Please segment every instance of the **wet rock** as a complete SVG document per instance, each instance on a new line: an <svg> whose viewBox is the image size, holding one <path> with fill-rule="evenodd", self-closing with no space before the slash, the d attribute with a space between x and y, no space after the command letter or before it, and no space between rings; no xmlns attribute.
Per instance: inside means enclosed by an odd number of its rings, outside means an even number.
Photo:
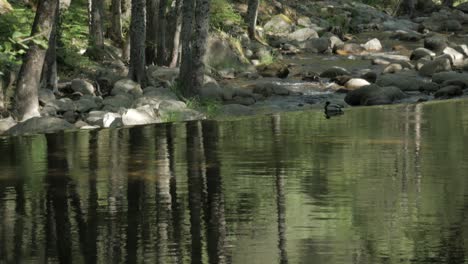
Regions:
<svg viewBox="0 0 468 264"><path fill-rule="evenodd" d="M378 76L377 73L373 72L374 71L370 71L365 73L360 77L366 80L371 83L375 83L377 79Z"/></svg>
<svg viewBox="0 0 468 264"><path fill-rule="evenodd" d="M432 51L428 49L424 48L417 48L411 53L410 58L412 60L418 60L422 58L429 57L429 58L434 57L435 57L436 54Z"/></svg>
<svg viewBox="0 0 468 264"><path fill-rule="evenodd" d="M78 117L78 115L73 111L68 111L66 112L62 115L62 117L63 119L70 123L75 123Z"/></svg>
<svg viewBox="0 0 468 264"><path fill-rule="evenodd" d="M362 48L359 44L353 43L346 43L346 44L335 52L340 55L361 54L364 50L364 48Z"/></svg>
<svg viewBox="0 0 468 264"><path fill-rule="evenodd" d="M39 98L39 102L43 105L45 105L55 100L56 100L56 98L52 90L46 89L39 89L38 94Z"/></svg>
<svg viewBox="0 0 468 264"><path fill-rule="evenodd" d="M443 87L455 85L455 86L459 86L461 89L465 89L468 88L468 80L456 79L452 79L454 80L447 80L443 82L441 86Z"/></svg>
<svg viewBox="0 0 468 264"><path fill-rule="evenodd" d="M467 57L468 57L468 46L464 44L460 45L459 45L455 47L455 50Z"/></svg>
<svg viewBox="0 0 468 264"><path fill-rule="evenodd" d="M388 19L390 20L385 20L382 25L383 25L383 29L386 30L392 31L393 30L399 30L412 31L417 29L418 25L418 24L406 19L394 19L396 20Z"/></svg>
<svg viewBox="0 0 468 264"><path fill-rule="evenodd" d="M404 93L397 87L392 86L388 87L381 87L377 85L373 84L374 85L368 85L355 90L351 91L346 95L345 100L346 103L353 106L362 105L375 105L390 104L402 99L406 97L406 94Z"/></svg>
<svg viewBox="0 0 468 264"><path fill-rule="evenodd" d="M114 87L111 92L111 95L128 94L132 95L134 97L142 96L143 92L140 85L132 80L128 79L123 79L118 81L114 84Z"/></svg>
<svg viewBox="0 0 468 264"><path fill-rule="evenodd" d="M433 93L439 90L440 89L440 85L436 83L432 82L428 82L421 85L420 84L419 90L420 92L427 93Z"/></svg>
<svg viewBox="0 0 468 264"><path fill-rule="evenodd" d="M122 117L122 121L125 126L130 126L157 123L161 122L161 120L157 113L149 106L145 106L135 109L128 109L123 112Z"/></svg>
<svg viewBox="0 0 468 264"><path fill-rule="evenodd" d="M314 38L316 39L311 39L306 42L304 47L308 52L317 53L327 53L332 51L331 47L331 43L329 39L327 38Z"/></svg>
<svg viewBox="0 0 468 264"><path fill-rule="evenodd" d="M426 48L435 52L440 52L444 50L448 45L448 41L446 37L436 35L436 36L429 37L425 38L424 43L424 48Z"/></svg>
<svg viewBox="0 0 468 264"><path fill-rule="evenodd" d="M5 132L6 135L14 135L29 134L46 133L50 133L75 128L72 124L62 119L55 117L35 117L27 120L23 122L17 124Z"/></svg>
<svg viewBox="0 0 468 264"><path fill-rule="evenodd" d="M285 34L290 32L293 28L293 23L291 19L286 16L282 14L274 16L264 25L264 29L267 34Z"/></svg>
<svg viewBox="0 0 468 264"><path fill-rule="evenodd" d="M344 86L348 89L350 90L354 90L364 86L370 85L371 84L367 81L363 79L359 78L352 78L346 82Z"/></svg>
<svg viewBox="0 0 468 264"><path fill-rule="evenodd" d="M252 84L251 87L252 88L254 93L263 95L264 97L268 97L274 95L287 95L291 92L279 82L262 81Z"/></svg>
<svg viewBox="0 0 468 264"><path fill-rule="evenodd" d="M118 127L123 126L122 116L120 114L116 113L105 113L102 119L102 126L106 128L113 127Z"/></svg>
<svg viewBox="0 0 468 264"><path fill-rule="evenodd" d="M432 76L432 81L437 83L441 84L447 81L452 80L458 80L468 84L468 73L461 73L453 71L446 71L448 72L443 72L437 73Z"/></svg>
<svg viewBox="0 0 468 264"><path fill-rule="evenodd" d="M460 22L454 19L450 19L442 22L439 30L445 31L448 32L456 32L462 30L462 26Z"/></svg>
<svg viewBox="0 0 468 264"><path fill-rule="evenodd" d="M308 40L310 39L317 38L319 37L316 31L310 28L301 28L303 29L299 29L293 32L288 35L288 39L291 41L299 42L303 42Z"/></svg>
<svg viewBox="0 0 468 264"><path fill-rule="evenodd" d="M364 44L360 45L367 51L380 51L382 50L382 46L380 42L377 38L376 38L370 40Z"/></svg>
<svg viewBox="0 0 468 264"><path fill-rule="evenodd" d="M252 96L235 96L230 100L225 103L228 104L235 104L248 106L252 105L256 103L256 99Z"/></svg>
<svg viewBox="0 0 468 264"><path fill-rule="evenodd" d="M320 74L320 77L325 78L332 78L343 75L351 75L351 73L345 69L341 67L334 66L326 70Z"/></svg>
<svg viewBox="0 0 468 264"><path fill-rule="evenodd" d="M391 37L391 38L400 40L405 41L413 41L415 42L420 40L425 36L415 31L411 31L397 30Z"/></svg>
<svg viewBox="0 0 468 264"><path fill-rule="evenodd" d="M449 59L445 57L441 57L433 61L428 62L421 67L419 71L419 73L423 76L431 76L436 73L446 71L450 71L451 69L451 64L450 59Z"/></svg>
<svg viewBox="0 0 468 264"><path fill-rule="evenodd" d="M403 70L403 66L401 64L393 63L389 65L383 70L383 73L395 73L399 72Z"/></svg>
<svg viewBox="0 0 468 264"><path fill-rule="evenodd" d="M434 97L437 98L449 98L462 95L463 93L462 89L458 86L454 85L450 86L447 86L440 89L436 92L435 91Z"/></svg>
<svg viewBox="0 0 468 264"><path fill-rule="evenodd" d="M443 54L450 56L452 64L455 66L463 66L464 62L464 55L456 50L450 47L446 47L443 51Z"/></svg>
<svg viewBox="0 0 468 264"><path fill-rule="evenodd" d="M385 74L379 76L376 82L379 86L385 87L390 86L394 86L399 88L403 91L418 91L419 87L425 82L414 72L407 71L403 71L398 73L392 74Z"/></svg>
<svg viewBox="0 0 468 264"><path fill-rule="evenodd" d="M95 94L95 88L93 85L93 84L86 80L82 79L75 79L71 81L71 88L74 92L78 92L84 95L86 94L93 95Z"/></svg>
<svg viewBox="0 0 468 264"><path fill-rule="evenodd" d="M330 42L330 46L331 48L334 52L339 49L344 48L342 47L346 44L338 37L333 35L333 36L328 37Z"/></svg>

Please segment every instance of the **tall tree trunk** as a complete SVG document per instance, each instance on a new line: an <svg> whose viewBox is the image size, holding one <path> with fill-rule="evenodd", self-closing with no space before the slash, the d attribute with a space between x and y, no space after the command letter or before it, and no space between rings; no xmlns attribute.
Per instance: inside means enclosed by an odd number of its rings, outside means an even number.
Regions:
<svg viewBox="0 0 468 264"><path fill-rule="evenodd" d="M156 61L157 65L163 66L166 61L167 56L166 49L166 15L167 4L168 0L160 0L159 5L158 20L157 27L158 25L157 46L157 52Z"/></svg>
<svg viewBox="0 0 468 264"><path fill-rule="evenodd" d="M130 57L129 78L141 84L145 82L145 50L146 28L146 0L132 0L132 9L130 29Z"/></svg>
<svg viewBox="0 0 468 264"><path fill-rule="evenodd" d="M57 4L56 16L49 41L49 44L44 63L42 71L41 81L42 83L42 87L47 89L51 89L55 92L59 91L58 90L57 85L57 44L58 40L57 40L59 33L59 26L60 8Z"/></svg>
<svg viewBox="0 0 468 264"><path fill-rule="evenodd" d="M110 38L117 44L122 44L123 40L122 23L122 17L121 0L112 0L111 7L111 19Z"/></svg>
<svg viewBox="0 0 468 264"><path fill-rule="evenodd" d="M174 17L176 25L175 24L175 29L173 37L173 43L171 55L171 60L169 66L169 67L173 68L177 66L178 61L179 57L180 45L180 38L182 26L182 8L183 0L176 0L175 5L175 13Z"/></svg>
<svg viewBox="0 0 468 264"><path fill-rule="evenodd" d="M158 30L158 10L159 0L147 0L146 6L147 10L147 15L146 50L146 64L149 65L156 64L156 58Z"/></svg>
<svg viewBox="0 0 468 264"><path fill-rule="evenodd" d="M444 5L448 7L453 7L454 1L455 0L443 0L443 5Z"/></svg>
<svg viewBox="0 0 468 264"><path fill-rule="evenodd" d="M38 91L40 84L40 79L46 53L46 50L31 42L30 44L19 73L15 98L16 102L16 108L19 120L23 121L39 115ZM32 29L32 36L39 35L48 41L50 37L55 19L58 2L58 0L42 0L39 3Z"/></svg>
<svg viewBox="0 0 468 264"><path fill-rule="evenodd" d="M190 81L190 76L192 60L192 31L194 15L194 11L196 0L183 0L182 10L183 18L181 31L182 51L182 55L179 80L181 89L184 96L192 96L195 94L189 89Z"/></svg>
<svg viewBox="0 0 468 264"><path fill-rule="evenodd" d="M103 28L104 16L104 0L88 0L91 1L91 12L90 35L90 45L93 47L103 47L104 45L104 32Z"/></svg>
<svg viewBox="0 0 468 264"><path fill-rule="evenodd" d="M258 0L249 0L248 4L247 17L248 31L248 35L251 40L255 40L256 38L256 27L258 15L258 10L260 1Z"/></svg>
<svg viewBox="0 0 468 264"><path fill-rule="evenodd" d="M204 81L204 73L205 69L204 58L206 51L206 45L208 36L209 26L210 4L210 0L197 0L197 4L195 10L195 26L193 43L192 48L192 63L191 86L195 93L199 93L203 85Z"/></svg>
<svg viewBox="0 0 468 264"><path fill-rule="evenodd" d="M407 15L411 16L414 14L415 8L415 1L413 0L402 0L399 13L402 15Z"/></svg>

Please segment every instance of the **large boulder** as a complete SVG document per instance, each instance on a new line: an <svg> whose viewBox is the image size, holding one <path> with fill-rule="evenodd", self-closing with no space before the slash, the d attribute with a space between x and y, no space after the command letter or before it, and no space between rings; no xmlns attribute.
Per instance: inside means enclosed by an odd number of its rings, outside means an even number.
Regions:
<svg viewBox="0 0 468 264"><path fill-rule="evenodd" d="M443 51L443 54L450 56L451 62L454 66L463 66L464 64L464 54L461 53L455 49L450 47L446 47Z"/></svg>
<svg viewBox="0 0 468 264"><path fill-rule="evenodd" d="M367 80L359 78L352 78L346 82L344 86L348 89L350 90L354 90L364 86L370 85L370 84Z"/></svg>
<svg viewBox="0 0 468 264"><path fill-rule="evenodd" d="M122 117L120 114L116 113L105 113L102 119L102 126L106 128L113 127L118 127L123 126Z"/></svg>
<svg viewBox="0 0 468 264"><path fill-rule="evenodd" d="M383 87L394 86L398 88L403 91L418 91L419 87L425 82L422 79L412 72L403 71L398 73L392 74L384 74L379 76L376 82L376 84Z"/></svg>
<svg viewBox="0 0 468 264"><path fill-rule="evenodd" d="M83 113L88 112L91 110L94 110L98 108L99 107L95 100L94 100L90 98L81 98L80 100L76 101L75 100L76 111Z"/></svg>
<svg viewBox="0 0 468 264"><path fill-rule="evenodd" d="M106 97L103 101L104 109L109 111L116 112L120 109L123 108L129 108L132 104L132 99L130 95L124 94L118 94L118 95Z"/></svg>
<svg viewBox="0 0 468 264"><path fill-rule="evenodd" d="M272 35L279 34L286 34L292 31L294 24L292 20L288 17L286 15L280 14L275 16L274 16L264 25L264 29L267 34L274 34Z"/></svg>
<svg viewBox="0 0 468 264"><path fill-rule="evenodd" d="M382 50L382 46L380 41L376 38L370 40L364 44L360 45L367 51L380 51Z"/></svg>
<svg viewBox="0 0 468 264"><path fill-rule="evenodd" d="M317 32L313 29L309 28L301 28L303 29L299 29L293 32L288 35L288 39L291 41L298 42L302 42L306 41L310 39L317 38L319 37Z"/></svg>
<svg viewBox="0 0 468 264"><path fill-rule="evenodd" d="M17 124L17 122L11 117L7 117L9 118L0 119L0 134L1 134Z"/></svg>
<svg viewBox="0 0 468 264"><path fill-rule="evenodd" d="M50 107L55 109L57 111L55 112L60 112L75 111L76 109L75 103L70 99L68 98L60 98L62 99L55 100L50 102L45 105L45 107Z"/></svg>
<svg viewBox="0 0 468 264"><path fill-rule="evenodd" d="M468 73L464 72L464 73L455 72L453 71L449 71L447 72L443 72L437 73L432 76L432 81L439 84L444 84L442 83L448 84L450 81L452 84L457 82L460 83L464 83L466 88L467 86L468 88Z"/></svg>
<svg viewBox="0 0 468 264"><path fill-rule="evenodd" d="M440 89L436 92L435 91L434 97L437 98L449 98L462 95L463 93L462 88L459 87L461 86L453 85L449 85L451 86L447 86Z"/></svg>
<svg viewBox="0 0 468 264"><path fill-rule="evenodd" d="M128 94L132 95L134 97L142 96L143 92L140 85L140 84L137 83L130 79L124 79L117 81L114 85L114 87L111 92L111 95Z"/></svg>
<svg viewBox="0 0 468 264"><path fill-rule="evenodd" d="M371 85L365 86L355 90L351 91L346 95L345 100L347 104L355 106L360 105L375 105L390 104L398 100L400 100L406 97L406 94L401 91L398 87L391 86L387 87L381 87L375 84Z"/></svg>
<svg viewBox="0 0 468 264"><path fill-rule="evenodd" d="M309 52L316 53L325 53L330 52L332 51L331 47L331 43L330 39L321 37L323 38L317 38L311 39L306 42L303 48Z"/></svg>
<svg viewBox="0 0 468 264"><path fill-rule="evenodd" d="M424 48L426 48L435 52L441 52L448 46L448 42L447 38L443 36L442 36L437 35L433 36L425 38L424 43Z"/></svg>
<svg viewBox="0 0 468 264"><path fill-rule="evenodd" d="M424 48L418 48L414 50L413 51L410 56L410 59L416 61L422 58L430 58L435 57L436 54L432 51L428 49Z"/></svg>
<svg viewBox="0 0 468 264"><path fill-rule="evenodd" d="M5 132L5 134L10 135L32 134L43 133L50 133L68 129L73 129L74 127L72 124L62 119L54 117L35 117L29 119L14 126Z"/></svg>
<svg viewBox="0 0 468 264"><path fill-rule="evenodd" d="M449 58L445 57L441 57L433 61L430 61L426 63L420 68L419 73L423 76L431 76L435 73L446 71L450 71L452 69L451 66L451 62Z"/></svg>
<svg viewBox="0 0 468 264"><path fill-rule="evenodd" d="M52 102L56 100L56 98L52 90L48 89L39 89L38 94L39 98L39 102L43 105L45 105Z"/></svg>
<svg viewBox="0 0 468 264"><path fill-rule="evenodd" d="M154 109L149 106L145 106L135 109L126 109L122 115L122 121L125 126L143 125L146 124L159 123L162 121L158 114L154 111Z"/></svg>
<svg viewBox="0 0 468 264"><path fill-rule="evenodd" d="M82 79L75 79L71 81L71 87L74 92L78 92L84 95L86 94L93 95L95 94L95 89L93 85L93 84L86 80Z"/></svg>

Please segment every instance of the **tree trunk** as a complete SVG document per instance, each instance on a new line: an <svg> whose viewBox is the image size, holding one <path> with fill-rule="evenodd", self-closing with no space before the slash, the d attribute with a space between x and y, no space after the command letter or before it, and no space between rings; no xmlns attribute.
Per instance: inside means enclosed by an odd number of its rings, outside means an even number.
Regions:
<svg viewBox="0 0 468 264"><path fill-rule="evenodd" d="M260 0L249 0L248 4L247 17L248 31L248 35L251 40L255 40L256 38L256 28L258 13L259 4Z"/></svg>
<svg viewBox="0 0 468 264"><path fill-rule="evenodd" d="M59 5L57 5L56 16L55 20L49 40L49 45L47 50L45 59L42 71L41 82L42 83L41 87L55 91L53 92L58 92L57 75L57 44L58 40L57 40L59 32L59 24L60 10Z"/></svg>
<svg viewBox="0 0 468 264"><path fill-rule="evenodd" d="M195 3L196 0L183 0L182 10L183 18L181 32L182 50L182 54L179 79L181 92L185 96L192 96L194 95L193 91L189 88L191 76L190 77L191 72L192 56L192 41L191 43Z"/></svg>
<svg viewBox="0 0 468 264"><path fill-rule="evenodd" d="M16 104L17 116L20 122L39 115L38 91L40 84L41 73L46 53L46 50L31 42L30 44L19 73L15 98ZM58 2L58 0L42 0L39 3L32 29L32 36L39 35L47 40L49 40L55 19Z"/></svg>
<svg viewBox="0 0 468 264"><path fill-rule="evenodd" d="M166 61L167 56L166 49L166 14L167 4L168 0L160 0L159 4L158 23L157 47L157 52L156 61L157 65L162 66Z"/></svg>
<svg viewBox="0 0 468 264"><path fill-rule="evenodd" d="M444 5L448 7L453 7L454 1L455 0L443 0L443 5Z"/></svg>
<svg viewBox="0 0 468 264"><path fill-rule="evenodd" d="M415 4L414 0L402 0L399 13L402 15L409 15L410 17L414 14L415 8Z"/></svg>
<svg viewBox="0 0 468 264"><path fill-rule="evenodd" d="M195 93L199 93L203 85L204 81L204 73L205 69L204 58L206 51L206 45L208 36L209 26L210 4L210 0L197 0L197 4L195 10L195 15L194 36L192 48L192 74L191 87Z"/></svg>
<svg viewBox="0 0 468 264"><path fill-rule="evenodd" d="M158 24L157 26L158 20L158 10L159 0L147 0L146 6L147 8L147 15L146 50L146 61L147 65L157 64L156 62L157 38L158 36L157 31Z"/></svg>
<svg viewBox="0 0 468 264"><path fill-rule="evenodd" d="M111 6L112 12L111 19L110 38L117 44L122 44L123 40L122 23L122 15L121 4L121 0L112 0Z"/></svg>
<svg viewBox="0 0 468 264"><path fill-rule="evenodd" d="M176 0L175 5L175 13L174 17L175 25L175 29L173 37L173 43L171 55L171 60L169 66L169 67L173 68L177 66L179 57L180 45L180 38L182 26L182 6L183 0Z"/></svg>
<svg viewBox="0 0 468 264"><path fill-rule="evenodd" d="M129 78L133 80L138 83L143 84L145 81L145 50L146 28L146 0L132 0L132 9L130 29L130 57Z"/></svg>
<svg viewBox="0 0 468 264"><path fill-rule="evenodd" d="M103 28L104 16L104 0L90 0L91 2L91 12L90 35L90 45L93 47L103 47L104 45L104 32Z"/></svg>

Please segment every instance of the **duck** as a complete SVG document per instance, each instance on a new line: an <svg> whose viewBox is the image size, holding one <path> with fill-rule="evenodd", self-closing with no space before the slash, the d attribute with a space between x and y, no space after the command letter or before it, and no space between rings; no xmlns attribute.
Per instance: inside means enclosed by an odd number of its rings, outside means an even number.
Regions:
<svg viewBox="0 0 468 264"><path fill-rule="evenodd" d="M324 109L325 114L328 120L331 116L335 116L344 114L343 109L342 111L343 105L337 104L331 104L328 100L325 104Z"/></svg>

